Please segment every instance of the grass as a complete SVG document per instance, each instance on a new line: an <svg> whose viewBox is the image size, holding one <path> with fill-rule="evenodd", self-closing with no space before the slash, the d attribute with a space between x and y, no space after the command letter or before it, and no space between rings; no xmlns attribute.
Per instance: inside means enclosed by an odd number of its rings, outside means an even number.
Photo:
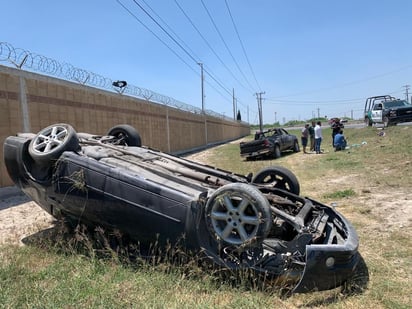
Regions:
<svg viewBox="0 0 412 309"><path fill-rule="evenodd" d="M68 251L63 254L52 249L42 250L35 246L29 246L22 248L4 247L2 251L2 265L0 269L0 278L2 286L0 300L4 307L15 308L62 308L66 307L97 308L121 308L125 307L142 308L191 308L200 306L213 307L217 304L231 304L243 307L253 308L268 306L274 302L269 298L265 298L263 293L257 290L218 284L216 277L191 267L192 274L187 274L188 266L168 265L167 263L155 264L148 262L140 264L136 268L136 263L125 264L113 259L106 259L81 255L77 250Z"/></svg>
<svg viewBox="0 0 412 309"><path fill-rule="evenodd" d="M352 189L345 189L347 190L338 191L331 193L323 195L324 198L327 199L341 199L347 197L351 197L356 196L356 192Z"/></svg>
<svg viewBox="0 0 412 309"><path fill-rule="evenodd" d="M183 256L180 263L165 261L143 261L124 258L124 252L112 251L102 241L99 248L89 242L91 237L81 231L75 239L40 237L37 242L23 247L4 245L0 251L0 308L108 308L121 307L156 308L327 308L412 308L412 236L411 221L406 219L407 207L411 207L412 165L412 127L399 126L386 129L385 136L379 136L377 128L345 129L345 133L352 148L342 152L333 152L331 145L330 129L325 128L322 147L326 153L321 155L287 154L276 160L245 161L240 158L238 141L208 150L204 163L241 174L258 171L270 165L280 165L291 169L297 176L301 184L302 195L309 196L327 204L336 203L338 211L342 212L354 225L360 237L360 251L365 261L369 274L368 288L361 293L347 294L339 288L329 291L293 295L286 298L276 289L260 289L244 279L228 280L213 271L206 271Z"/></svg>

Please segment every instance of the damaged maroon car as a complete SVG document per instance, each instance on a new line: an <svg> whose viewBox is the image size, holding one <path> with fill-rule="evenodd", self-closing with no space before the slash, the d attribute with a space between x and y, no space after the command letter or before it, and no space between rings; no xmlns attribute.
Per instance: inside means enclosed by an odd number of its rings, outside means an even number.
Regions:
<svg viewBox="0 0 412 309"><path fill-rule="evenodd" d="M351 224L333 208L309 198L300 196L299 182L292 172L280 166L267 167L254 175L244 176L142 146L138 132L130 125L119 125L109 130L105 136L77 132L69 124L56 124L43 129L37 134L23 133L8 137L4 144L4 158L8 173L18 187L51 215L71 221L118 230L139 243L176 243L184 237L184 244L188 249L200 251L215 264L233 270L250 269L288 287L294 292L304 292L330 289L341 285L351 277L360 258L358 251L358 236Z"/></svg>

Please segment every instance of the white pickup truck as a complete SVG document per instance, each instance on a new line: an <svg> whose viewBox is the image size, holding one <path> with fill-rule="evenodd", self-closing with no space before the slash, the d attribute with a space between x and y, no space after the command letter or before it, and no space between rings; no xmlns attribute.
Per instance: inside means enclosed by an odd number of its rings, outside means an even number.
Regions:
<svg viewBox="0 0 412 309"><path fill-rule="evenodd" d="M405 100L400 100L388 95L381 96L371 97L366 100L364 113L364 117L365 123L369 126L378 123L382 124L386 127L392 125L396 125L397 123L408 122L412 121L412 104L411 104Z"/></svg>

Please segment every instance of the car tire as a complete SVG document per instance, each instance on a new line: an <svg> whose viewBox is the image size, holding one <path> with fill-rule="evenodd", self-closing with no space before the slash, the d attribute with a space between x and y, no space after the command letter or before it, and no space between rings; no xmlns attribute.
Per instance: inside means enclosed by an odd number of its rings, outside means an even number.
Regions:
<svg viewBox="0 0 412 309"><path fill-rule="evenodd" d="M278 158L281 157L281 153L279 145L275 145L274 148L274 158Z"/></svg>
<svg viewBox="0 0 412 309"><path fill-rule="evenodd" d="M365 119L365 125L368 126L372 126L373 124L371 120L367 117Z"/></svg>
<svg viewBox="0 0 412 309"><path fill-rule="evenodd" d="M48 164L52 161L57 160L64 151L75 151L79 149L79 140L76 132L73 127L67 124L62 123L52 125L41 130L31 141L28 148L29 153L33 160L40 165L44 165Z"/></svg>
<svg viewBox="0 0 412 309"><path fill-rule="evenodd" d="M221 187L214 192L207 201L205 209L205 217L207 228L211 234L213 239L220 243L241 248L242 247L252 247L257 243L261 243L271 230L272 224L272 217L269 202L259 190L249 184L241 183L232 183Z"/></svg>
<svg viewBox="0 0 412 309"><path fill-rule="evenodd" d="M295 140L294 143L293 151L296 152L300 152L300 149L298 141Z"/></svg>
<svg viewBox="0 0 412 309"><path fill-rule="evenodd" d="M140 135L135 128L131 126L126 124L121 124L123 125L118 125L113 127L108 131L107 135L112 136L114 136L119 139L120 143L129 146L135 146L140 147L142 146L141 139Z"/></svg>
<svg viewBox="0 0 412 309"><path fill-rule="evenodd" d="M298 180L296 176L289 170L283 167L279 166L272 166L263 169L256 174L252 179L252 183L257 184L262 184L270 186L287 191L296 195L300 195L300 185Z"/></svg>

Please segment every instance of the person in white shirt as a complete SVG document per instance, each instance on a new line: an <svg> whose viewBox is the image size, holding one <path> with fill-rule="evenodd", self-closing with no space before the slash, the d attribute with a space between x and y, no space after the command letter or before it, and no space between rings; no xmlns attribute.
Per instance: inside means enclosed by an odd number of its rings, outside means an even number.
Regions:
<svg viewBox="0 0 412 309"><path fill-rule="evenodd" d="M321 123L319 120L316 125L314 130L315 132L315 150L317 154L320 154L321 152L321 148L320 148L323 136L322 137L322 132Z"/></svg>

